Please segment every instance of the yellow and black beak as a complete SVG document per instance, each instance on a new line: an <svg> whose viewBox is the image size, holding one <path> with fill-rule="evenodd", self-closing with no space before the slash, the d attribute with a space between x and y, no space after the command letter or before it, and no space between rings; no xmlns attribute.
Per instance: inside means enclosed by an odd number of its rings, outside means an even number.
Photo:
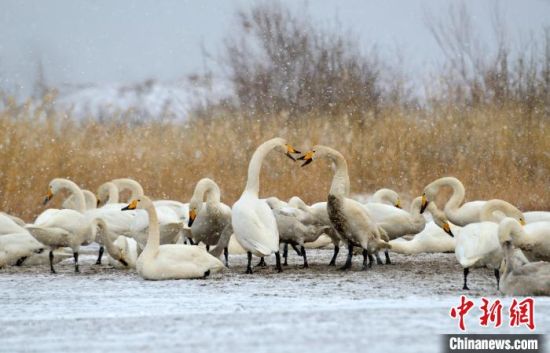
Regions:
<svg viewBox="0 0 550 353"><path fill-rule="evenodd" d="M525 220L523 219L525 218L520 218L519 221L519 223L523 226L527 225L526 224Z"/></svg>
<svg viewBox="0 0 550 353"><path fill-rule="evenodd" d="M298 158L298 160L302 160L306 161L301 165L303 167L309 164L313 161L314 152L312 151L308 151L303 155Z"/></svg>
<svg viewBox="0 0 550 353"><path fill-rule="evenodd" d="M296 158L293 157L292 154L300 154L301 152L293 148L291 145L287 144L286 143L287 152L284 154L288 157L294 161L296 161Z"/></svg>
<svg viewBox="0 0 550 353"><path fill-rule="evenodd" d="M450 226L448 222L445 222L443 226L443 230L452 237L454 237L454 235L451 230Z"/></svg>
<svg viewBox="0 0 550 353"><path fill-rule="evenodd" d="M53 193L51 187L49 187L48 190L48 192L45 198L44 197L43 205L46 205L53 197Z"/></svg>
<svg viewBox="0 0 550 353"><path fill-rule="evenodd" d="M422 195L422 200L421 205L420 214L424 214L423 213L427 207L429 202L427 199L425 194Z"/></svg>
<svg viewBox="0 0 550 353"><path fill-rule="evenodd" d="M130 204L125 207L121 209L122 211L129 210L134 210L136 209L138 204L138 200L136 199L134 200L132 200Z"/></svg>
<svg viewBox="0 0 550 353"><path fill-rule="evenodd" d="M402 208L401 206L400 199L397 199L397 200L394 206L397 208L401 209Z"/></svg>
<svg viewBox="0 0 550 353"><path fill-rule="evenodd" d="M189 227L191 227L194 221L195 220L197 215L195 210L193 209L192 208L189 212L188 228Z"/></svg>
<svg viewBox="0 0 550 353"><path fill-rule="evenodd" d="M98 208L99 207L101 202L100 201L98 197L96 200L96 208Z"/></svg>

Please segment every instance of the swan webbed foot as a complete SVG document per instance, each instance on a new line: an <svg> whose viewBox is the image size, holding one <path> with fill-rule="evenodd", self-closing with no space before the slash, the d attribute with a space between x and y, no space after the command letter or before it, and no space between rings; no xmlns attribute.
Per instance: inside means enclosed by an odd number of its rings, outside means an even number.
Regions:
<svg viewBox="0 0 550 353"><path fill-rule="evenodd" d="M275 251L276 263L276 268L278 273L284 272L283 271L281 264L280 254L278 250L276 253Z"/></svg>
<svg viewBox="0 0 550 353"><path fill-rule="evenodd" d="M336 245L334 247L334 253L332 258L329 264L329 266L335 266L337 256L339 252L339 247L340 246Z"/></svg>
<svg viewBox="0 0 550 353"><path fill-rule="evenodd" d="M52 274L56 274L56 272L53 266L53 261L54 257L53 250L50 250L49 254L49 258L50 268Z"/></svg>
<svg viewBox="0 0 550 353"><path fill-rule="evenodd" d="M20 258L16 261L15 266L22 266L22 265L27 258L27 256L24 256Z"/></svg>
<svg viewBox="0 0 550 353"><path fill-rule="evenodd" d="M378 265L382 265L384 264L378 252L376 252L375 257L376 257L376 261Z"/></svg>
<svg viewBox="0 0 550 353"><path fill-rule="evenodd" d="M264 258L265 257L261 257L260 260L256 266L259 267L265 267L267 266Z"/></svg>
<svg viewBox="0 0 550 353"><path fill-rule="evenodd" d="M392 264L392 263L389 256L389 251L386 249L384 252L385 256L386 264Z"/></svg>
<svg viewBox="0 0 550 353"><path fill-rule="evenodd" d="M102 244L99 249L98 256L96 263L96 265L101 265L101 262L104 251L104 247Z"/></svg>

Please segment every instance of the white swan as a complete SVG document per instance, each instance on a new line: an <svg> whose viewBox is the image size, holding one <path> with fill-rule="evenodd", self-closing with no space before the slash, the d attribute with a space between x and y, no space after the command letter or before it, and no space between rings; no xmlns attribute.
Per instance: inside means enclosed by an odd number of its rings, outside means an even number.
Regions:
<svg viewBox="0 0 550 353"><path fill-rule="evenodd" d="M7 214L3 213L0 213L0 235L10 234L21 233L25 233L26 231L23 226L19 225L12 217Z"/></svg>
<svg viewBox="0 0 550 353"><path fill-rule="evenodd" d="M526 224L523 228L521 232L516 231L511 233L513 244L516 247L521 249L530 261L545 261L550 262L550 222L536 222L534 223Z"/></svg>
<svg viewBox="0 0 550 353"><path fill-rule="evenodd" d="M220 202L220 190L217 184L212 180L208 178L203 178L197 184L189 204L189 208L188 225L191 229L191 234L193 241L197 244L201 242L207 246L207 252L211 246L217 245L223 232L227 227L231 227L231 208ZM226 246L224 250L225 263L228 264L228 251ZM230 242L228 237L227 242Z"/></svg>
<svg viewBox="0 0 550 353"><path fill-rule="evenodd" d="M287 155L291 157L291 153L298 153L295 149L286 143L284 139L280 138L275 138L265 142L256 149L249 163L247 183L241 196L237 202L232 206L232 225L236 238L243 248L247 251L248 261L246 273L252 273L252 267L251 263L253 254L257 256L262 257L275 253L276 259L276 265L279 272L282 271L280 260L279 247L279 235L276 220L271 210L266 201L259 199L259 186L260 170L264 159L267 154L273 150Z"/></svg>
<svg viewBox="0 0 550 353"><path fill-rule="evenodd" d="M84 196L85 202L85 209L88 210L95 209L97 206L98 201L94 193L90 191L85 189L81 189L82 192ZM77 203L76 195L72 194L62 203L62 208L69 209L76 209L80 206Z"/></svg>
<svg viewBox="0 0 550 353"><path fill-rule="evenodd" d="M97 206L104 206L112 204L119 204L119 190L115 183L111 182L105 182L98 187L97 194Z"/></svg>
<svg viewBox="0 0 550 353"><path fill-rule="evenodd" d="M528 212L524 212L525 221L527 224L539 222L550 222L550 212L546 211L530 211Z"/></svg>
<svg viewBox="0 0 550 353"><path fill-rule="evenodd" d="M344 157L337 151L331 148L325 146L318 145L298 159L305 161L302 166L306 165L317 159L326 158L332 161L336 167L328 197L327 210L330 220L333 227L348 245L348 256L345 264L341 270L346 270L350 268L352 263L353 251L354 246L363 248L363 269L367 269L367 259L370 259L372 265L372 254L383 248L392 247L382 240L379 229L361 203L349 198L350 186L347 163Z"/></svg>
<svg viewBox="0 0 550 353"><path fill-rule="evenodd" d="M102 242L107 250L107 260L110 265L116 268L135 268L138 255L138 248L137 243L134 239L122 235L118 236L110 231L106 223L100 219L97 223L98 236L101 238Z"/></svg>
<svg viewBox="0 0 550 353"><path fill-rule="evenodd" d="M73 250L73 254L75 262L75 272L80 272L78 260L80 246L90 244L96 239L97 225L98 220L95 220L90 223L79 213L74 210L75 214L70 215L66 213L61 213L64 211L71 211L73 210L61 210L45 223L39 226L27 226L26 228L34 238L44 245L50 247L49 257L50 261L50 268L52 273L56 273L53 266L54 254L54 250L63 247L69 247Z"/></svg>
<svg viewBox="0 0 550 353"><path fill-rule="evenodd" d="M7 234L0 236L0 268L6 265L11 266L31 266L44 264L48 263L48 253L46 247L29 234L25 229L24 232L11 234ZM73 255L72 254L68 254L63 251L60 251L56 253L55 261L59 262Z"/></svg>
<svg viewBox="0 0 550 353"><path fill-rule="evenodd" d="M123 190L130 190L130 195L128 200L133 200L138 198L144 195L144 190L140 183L133 179L129 178L121 178L117 179L110 180L117 188L120 193L125 191ZM120 201L120 194L119 199Z"/></svg>
<svg viewBox="0 0 550 353"><path fill-rule="evenodd" d="M499 225L498 233L504 256L501 268L501 276L500 289L503 294L517 296L543 295L550 296L550 263L541 261L539 262L526 262L524 258L515 252L513 246L514 238L520 239L527 236L524 228L513 218L504 218Z"/></svg>
<svg viewBox="0 0 550 353"><path fill-rule="evenodd" d="M444 207L444 212L451 223L460 226L464 226L470 223L480 222L480 212L487 201L473 201L462 204L465 197L465 189L462 183L455 177L444 177L434 181L426 186L424 189L421 214L427 206L429 202L434 202L440 187L447 186L451 187L453 191L452 195Z"/></svg>
<svg viewBox="0 0 550 353"><path fill-rule="evenodd" d="M401 201L398 194L393 190L386 188L382 188L373 193L371 200L367 203L376 203L387 204L392 205L398 208L401 208Z"/></svg>
<svg viewBox="0 0 550 353"><path fill-rule="evenodd" d="M143 251L139 256L136 263L136 268L139 275L143 278L149 280L185 279L206 277L211 273L217 272L223 269L224 265L221 261L207 252L202 248L197 246L176 244L160 245L160 236L159 227L156 210L151 200L147 196L142 196L138 199L135 199L126 207L122 210L143 209L148 213L149 225L149 233L146 246Z"/></svg>
<svg viewBox="0 0 550 353"><path fill-rule="evenodd" d="M425 228L419 233L415 235L410 241L402 237L390 241L389 244L392 246L391 251L399 253L412 255L422 253L436 253L455 252L456 238L452 237L438 225L434 221L426 222ZM454 229L454 233L458 233L459 229L447 224L448 229Z"/></svg>
<svg viewBox="0 0 550 353"><path fill-rule="evenodd" d="M455 254L458 261L463 268L464 280L463 290L469 289L467 285L467 278L470 268L481 267L487 267L494 270L495 276L497 280L497 287L499 282L499 267L502 260L503 253L498 238L498 223L502 218L502 213L506 216L513 217L524 224L522 213L512 205L502 200L489 200L485 205L479 215L483 221L466 225L456 235L456 241Z"/></svg>

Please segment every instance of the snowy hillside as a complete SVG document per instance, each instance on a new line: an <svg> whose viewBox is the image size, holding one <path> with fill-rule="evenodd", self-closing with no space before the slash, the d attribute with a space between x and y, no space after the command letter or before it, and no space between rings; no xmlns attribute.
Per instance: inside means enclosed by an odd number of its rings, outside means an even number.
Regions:
<svg viewBox="0 0 550 353"><path fill-rule="evenodd" d="M102 120L123 115L135 119L142 120L168 118L179 120L183 120L187 117L190 110L198 104L203 104L207 102L215 102L230 95L229 86L217 83L214 85L188 80L169 83L162 83L151 80L132 85L113 84L105 85L92 85L76 87L67 87L61 90L56 101L57 107L61 110L71 111L73 116L80 118L92 118Z"/></svg>

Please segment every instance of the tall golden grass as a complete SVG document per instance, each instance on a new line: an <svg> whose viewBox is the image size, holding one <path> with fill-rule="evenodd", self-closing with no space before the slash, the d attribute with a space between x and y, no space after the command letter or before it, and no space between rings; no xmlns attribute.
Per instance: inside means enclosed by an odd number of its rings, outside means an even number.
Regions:
<svg viewBox="0 0 550 353"><path fill-rule="evenodd" d="M408 111L402 108L382 110L376 117L368 117L360 121L351 119L344 115L330 116L311 114L294 119L283 113L266 119L244 118L235 113L217 113L206 119L195 118L184 124L171 122L151 122L140 125L114 121L109 123L77 122L65 113L52 110L50 99L46 99L37 107L8 102L0 113L0 170L1 210L18 215L29 221L44 209L41 202L51 178L62 177L73 180L82 187L95 191L101 183L116 177L131 177L140 181L150 196L188 201L196 182L203 177L213 178L222 189L222 201L230 205L238 198L244 187L248 162L256 147L263 141L276 136L284 137L298 149L305 150L316 144L328 145L342 152L349 164L352 193L371 192L381 187L389 187L409 196L419 195L426 184L439 177L450 175L458 177L466 187L468 200L498 198L508 200L522 209L550 209L550 124L543 112L526 111L514 106L487 107L465 110L443 107ZM303 168L284 156L273 153L264 162L261 181L261 195L286 199L297 194L308 202L325 200L333 173L326 162L320 161Z"/></svg>

